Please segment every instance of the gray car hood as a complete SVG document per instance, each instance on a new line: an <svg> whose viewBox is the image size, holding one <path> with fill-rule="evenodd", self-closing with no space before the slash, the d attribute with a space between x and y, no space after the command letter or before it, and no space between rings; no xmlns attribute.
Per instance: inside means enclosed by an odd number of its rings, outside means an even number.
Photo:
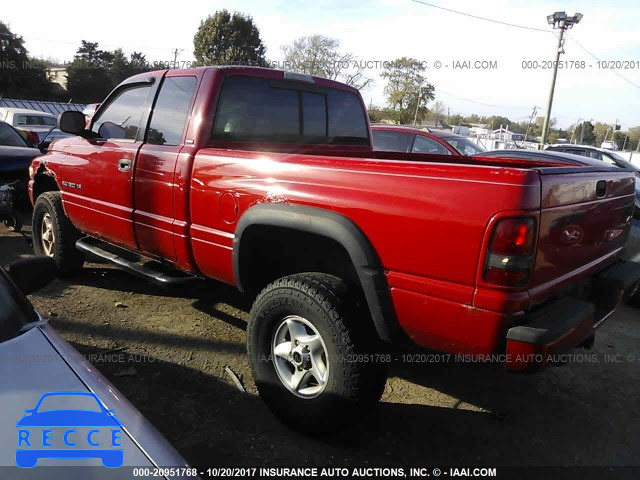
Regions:
<svg viewBox="0 0 640 480"><path fill-rule="evenodd" d="M45 478L49 480L74 478L93 479L132 478L132 466L153 468L155 466L186 467L186 462L119 391L47 324L32 329L15 338L0 344L0 442L0 466L12 466L11 479L27 478L32 479ZM34 468L16 468L16 452L18 444L18 428L16 424L25 414L25 409L33 409L44 393L61 391L73 392L94 392L108 409L113 409L115 415L123 424L120 443L124 454L124 465L120 468L104 468L99 459L40 459ZM53 427L53 448L64 448L62 437L65 427ZM63 408L78 408L72 398ZM35 436L36 448L41 448L40 438ZM84 433L78 428L78 436ZM184 478L177 476L170 478Z"/></svg>

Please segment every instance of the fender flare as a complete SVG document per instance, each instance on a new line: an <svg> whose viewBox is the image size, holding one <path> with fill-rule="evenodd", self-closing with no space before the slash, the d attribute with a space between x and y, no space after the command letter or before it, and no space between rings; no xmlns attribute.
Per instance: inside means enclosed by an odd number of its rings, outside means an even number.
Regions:
<svg viewBox="0 0 640 480"><path fill-rule="evenodd" d="M389 289L384 274L384 270L372 244L359 227L347 217L338 213L315 207L284 204L259 204L252 207L244 213L238 222L233 243L233 268L235 280L240 291L245 291L246 281L243 277L240 251L243 234L248 227L258 225L282 227L314 234L332 239L341 245L346 251L354 266L361 285L377 332L381 339L389 343L406 340L406 335L398 324Z"/></svg>

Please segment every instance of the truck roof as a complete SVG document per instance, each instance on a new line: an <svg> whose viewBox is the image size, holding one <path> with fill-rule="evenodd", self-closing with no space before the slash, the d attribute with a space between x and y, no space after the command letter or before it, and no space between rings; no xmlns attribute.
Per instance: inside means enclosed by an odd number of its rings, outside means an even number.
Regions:
<svg viewBox="0 0 640 480"><path fill-rule="evenodd" d="M327 88L334 88L358 93L357 89L343 83L321 77L313 76L294 72L263 67L224 65L220 66L204 66L187 69L167 69L141 73L126 79L122 84L136 82L150 74L156 74L160 72L181 72L182 74L197 73L201 74L208 70L218 70L222 71L226 74L237 75L244 75L265 78L295 80L308 83L313 84Z"/></svg>

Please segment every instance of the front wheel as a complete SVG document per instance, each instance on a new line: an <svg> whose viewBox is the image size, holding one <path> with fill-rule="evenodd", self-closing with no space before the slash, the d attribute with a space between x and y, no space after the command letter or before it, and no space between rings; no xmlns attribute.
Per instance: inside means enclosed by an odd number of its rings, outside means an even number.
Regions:
<svg viewBox="0 0 640 480"><path fill-rule="evenodd" d="M260 293L251 310L247 331L248 350L253 376L260 394L269 407L277 416L294 429L310 434L332 431L347 425L363 414L379 400L386 382L387 365L385 356L376 348L379 344L368 315L353 308L355 296L340 278L321 273L307 273L288 276L271 283Z"/></svg>
<svg viewBox="0 0 640 480"><path fill-rule="evenodd" d="M48 256L54 259L62 275L68 275L81 268L84 262L84 254L75 248L75 243L80 237L80 233L71 223L64 213L59 192L47 192L40 195L35 202L32 221L34 253L40 256Z"/></svg>

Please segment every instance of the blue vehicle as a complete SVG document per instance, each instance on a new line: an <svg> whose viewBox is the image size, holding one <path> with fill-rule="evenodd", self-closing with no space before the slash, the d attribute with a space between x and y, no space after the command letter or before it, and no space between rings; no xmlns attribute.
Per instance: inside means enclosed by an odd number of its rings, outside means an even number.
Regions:
<svg viewBox="0 0 640 480"><path fill-rule="evenodd" d="M114 410L107 409L95 393L89 392L62 391L43 394L34 408L25 410L26 415L17 422L18 432L18 449L16 449L16 464L21 467L35 467L40 458L68 459L99 458L105 467L114 468L122 466L124 459L123 449L120 443L122 423L114 414ZM61 430L66 429L61 437L65 448L56 448L52 442L53 429ZM109 431L111 440L106 449L97 436L105 430ZM64 408L50 409L53 399L57 405L80 405L86 408ZM76 428L92 428L83 436Z"/></svg>

